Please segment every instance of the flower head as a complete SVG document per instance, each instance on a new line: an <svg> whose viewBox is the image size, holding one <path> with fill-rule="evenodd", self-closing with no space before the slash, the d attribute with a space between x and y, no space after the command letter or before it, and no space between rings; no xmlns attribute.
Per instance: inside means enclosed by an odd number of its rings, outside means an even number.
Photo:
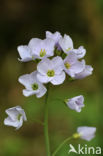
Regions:
<svg viewBox="0 0 103 156"><path fill-rule="evenodd" d="M33 72L29 74L25 74L25 75L19 77L19 82L24 85L26 89L23 90L23 95L28 97L29 96L36 94L36 95L39 99L41 97L45 94L47 90L42 83L38 81L37 76L37 71Z"/></svg>
<svg viewBox="0 0 103 156"><path fill-rule="evenodd" d="M59 43L60 46L65 53L69 53L67 52L73 49L73 42L71 38L69 38L71 37L65 34L64 37L60 38Z"/></svg>
<svg viewBox="0 0 103 156"><path fill-rule="evenodd" d="M22 125L24 120L25 122L27 120L24 110L19 106L17 106L15 107L10 108L5 111L8 116L4 121L4 124L8 126L12 126L17 128L15 129L19 129Z"/></svg>
<svg viewBox="0 0 103 156"><path fill-rule="evenodd" d="M78 126L77 131L80 136L80 138L84 139L85 140L89 141L95 137L96 128L94 127L89 127L85 126L83 127L79 127Z"/></svg>
<svg viewBox="0 0 103 156"><path fill-rule="evenodd" d="M64 69L66 73L72 77L76 76L74 75L80 73L82 70L83 72L84 67L85 69L85 64L84 60L80 61L78 61L77 56L75 53L71 51L68 55L64 60Z"/></svg>
<svg viewBox="0 0 103 156"><path fill-rule="evenodd" d="M69 108L78 112L81 112L82 107L84 107L84 98L81 94L80 96L77 96L70 99L68 99L65 101L67 105Z"/></svg>
<svg viewBox="0 0 103 156"><path fill-rule="evenodd" d="M41 59L55 55L54 54L54 49L55 43L53 39L49 38L47 38L43 40L36 38L34 38L30 40L29 44L30 50L31 48L31 53L34 58L38 58Z"/></svg>
<svg viewBox="0 0 103 156"><path fill-rule="evenodd" d="M63 70L64 64L63 66L63 61L61 57L57 56L58 57L55 57L51 60L47 58L43 60L40 62L39 63L37 66L37 70L38 72L37 77L40 82L45 83L51 82L53 85L57 85L62 84L65 79L65 74Z"/></svg>
<svg viewBox="0 0 103 156"><path fill-rule="evenodd" d="M31 48L30 50L29 46L25 46L21 45L20 47L19 45L17 49L21 58L22 59L18 59L22 62L27 62L33 60L33 58L31 54Z"/></svg>

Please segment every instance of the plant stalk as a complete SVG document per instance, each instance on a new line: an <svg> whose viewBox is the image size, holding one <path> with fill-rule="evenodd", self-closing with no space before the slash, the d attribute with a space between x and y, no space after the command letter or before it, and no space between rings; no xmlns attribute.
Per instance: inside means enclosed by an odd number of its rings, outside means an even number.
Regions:
<svg viewBox="0 0 103 156"><path fill-rule="evenodd" d="M72 137L66 138L57 148L52 155L52 156L56 156L56 155L60 149L61 149L63 145L67 143L67 142L73 138L73 135Z"/></svg>
<svg viewBox="0 0 103 156"><path fill-rule="evenodd" d="M50 148L49 140L48 127L48 102L49 88L49 83L47 86L47 91L45 99L45 103L44 114L44 134L45 138L46 152L46 156L50 156L51 155Z"/></svg>

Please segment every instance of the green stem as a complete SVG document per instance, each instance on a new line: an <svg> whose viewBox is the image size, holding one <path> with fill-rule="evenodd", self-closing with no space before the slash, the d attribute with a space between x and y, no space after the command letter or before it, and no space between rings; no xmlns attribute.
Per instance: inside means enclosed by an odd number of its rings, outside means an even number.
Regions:
<svg viewBox="0 0 103 156"><path fill-rule="evenodd" d="M55 156L60 149L61 149L63 145L67 143L67 142L73 138L73 137L74 136L70 137L64 140L57 148L52 155L53 156Z"/></svg>
<svg viewBox="0 0 103 156"><path fill-rule="evenodd" d="M45 106L44 110L45 108L44 115L44 134L45 138L46 150L46 156L50 156L51 155L50 152L49 137L48 130L48 101L49 89L49 85L48 83L47 90L45 101Z"/></svg>

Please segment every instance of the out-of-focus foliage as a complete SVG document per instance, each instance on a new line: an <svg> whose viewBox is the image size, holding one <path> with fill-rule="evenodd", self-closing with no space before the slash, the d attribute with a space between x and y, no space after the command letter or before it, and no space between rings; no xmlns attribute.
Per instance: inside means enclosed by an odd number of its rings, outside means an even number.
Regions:
<svg viewBox="0 0 103 156"><path fill-rule="evenodd" d="M87 50L86 60L87 64L93 65L94 70L93 75L85 79L76 81L71 83L67 80L63 85L57 86L51 86L49 98L49 130L50 134L51 150L53 151L55 148L62 140L71 135L75 132L77 127L85 125L89 126L93 126L97 127L97 131L95 139L88 143L82 140L74 140L70 142L75 146L79 143L83 144L88 144L88 146L99 146L103 147L103 123L102 118L103 102L102 98L103 90L102 80L103 80L103 15L103 0L54 0L50 1L44 0L2 0L0 6L0 156L45 156L45 148L43 132L43 127L39 124L33 121L37 119L43 120L44 106L44 96L41 100L36 98L35 96L27 98L22 95L22 87L17 81L19 76L25 73L32 72L35 68L35 64L31 62L27 63L22 63L18 62L17 58L19 57L16 49L18 45L23 44L27 44L31 38L36 37L45 38L45 31L48 30L53 31L51 32L59 31L63 34L65 33L70 35L73 39L75 48L81 45L83 45ZM16 105L20 105L24 108L27 115L28 120L23 126L20 130L16 131L11 127L7 127L3 125L3 121L6 116L4 111L8 108ZM81 113L77 113L73 111L68 109L61 101L57 101L58 98L62 99L71 97L82 94L85 96L85 107ZM68 156L68 145L65 145L58 154L58 156Z"/></svg>

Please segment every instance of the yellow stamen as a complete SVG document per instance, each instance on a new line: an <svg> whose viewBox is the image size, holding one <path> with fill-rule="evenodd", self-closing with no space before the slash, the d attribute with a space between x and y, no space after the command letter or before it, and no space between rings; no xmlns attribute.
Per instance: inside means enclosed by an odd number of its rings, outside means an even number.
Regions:
<svg viewBox="0 0 103 156"><path fill-rule="evenodd" d="M40 57L44 57L46 54L45 48L44 50L41 49L40 53Z"/></svg>
<svg viewBox="0 0 103 156"><path fill-rule="evenodd" d="M68 70L71 66L67 61L65 64L65 66Z"/></svg>
<svg viewBox="0 0 103 156"><path fill-rule="evenodd" d="M38 89L38 85L39 84L36 83L32 84L32 88L33 90L37 90Z"/></svg>
<svg viewBox="0 0 103 156"><path fill-rule="evenodd" d="M49 77L53 77L55 75L55 71L53 70L48 70L47 74Z"/></svg>
<svg viewBox="0 0 103 156"><path fill-rule="evenodd" d="M67 52L71 50L73 48L68 47L70 48L66 49Z"/></svg>

